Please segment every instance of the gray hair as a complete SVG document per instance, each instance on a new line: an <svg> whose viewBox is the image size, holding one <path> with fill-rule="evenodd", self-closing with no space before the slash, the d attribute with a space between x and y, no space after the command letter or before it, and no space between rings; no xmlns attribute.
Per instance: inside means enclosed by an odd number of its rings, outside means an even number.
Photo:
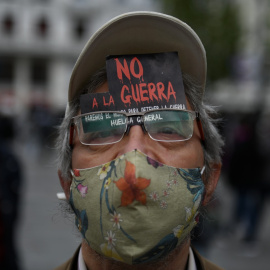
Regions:
<svg viewBox="0 0 270 270"><path fill-rule="evenodd" d="M209 105L205 105L201 98L201 87L197 85L193 78L186 74L183 74L183 79L186 97L190 103L193 110L199 112L205 137L205 142L203 146L205 163L205 172L206 180L209 179L211 172L211 164L221 162L221 156L223 144L223 140L219 133L217 126L216 111L214 107ZM69 126L71 118L77 115L79 111L79 95L89 92L93 92L107 80L106 69L104 68L96 73L90 80L90 81L86 86L76 97L73 102L71 102L62 123L59 127L58 133L58 137L56 145L58 157L57 164L58 162L58 168L61 172L64 179L70 179L70 174L72 154L72 150L69 144Z"/></svg>

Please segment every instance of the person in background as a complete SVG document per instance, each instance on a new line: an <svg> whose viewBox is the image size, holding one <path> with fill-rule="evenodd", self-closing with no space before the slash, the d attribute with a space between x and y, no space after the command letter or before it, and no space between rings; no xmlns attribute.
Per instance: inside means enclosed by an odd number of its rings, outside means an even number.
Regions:
<svg viewBox="0 0 270 270"><path fill-rule="evenodd" d="M11 145L15 133L13 119L8 116L1 115L0 119L0 182L1 186L0 191L0 269L11 270L16 270L20 269L19 265L19 255L17 250L15 241L16 237L16 227L19 214L20 194L22 183L22 170L20 162L13 150Z"/></svg>
<svg viewBox="0 0 270 270"><path fill-rule="evenodd" d="M123 14L109 21L91 37L77 60L70 79L66 114L60 127L57 145L58 153L58 174L65 196L75 215L75 224L82 235L82 242L71 259L56 269L142 269L213 270L221 269L201 256L190 244L192 230L199 221L201 209L209 203L217 185L221 168L221 156L223 141L211 117L215 115L215 110L203 101L206 81L206 56L204 48L197 34L186 24L180 20L162 13L150 12L133 12Z"/></svg>
<svg viewBox="0 0 270 270"><path fill-rule="evenodd" d="M230 186L235 194L235 202L233 206L232 214L225 229L228 234L226 237L231 236L240 241L244 244L242 250L243 254L249 256L256 256L259 252L258 244L260 240L260 229L264 214L265 207L269 190L268 186L269 180L267 173L269 154L268 155L269 148L267 143L268 139L267 125L262 123L262 112L258 110L245 115L241 115L229 135L231 147L228 142L226 145L227 149L225 163L225 175ZM228 123L232 124L233 120Z"/></svg>

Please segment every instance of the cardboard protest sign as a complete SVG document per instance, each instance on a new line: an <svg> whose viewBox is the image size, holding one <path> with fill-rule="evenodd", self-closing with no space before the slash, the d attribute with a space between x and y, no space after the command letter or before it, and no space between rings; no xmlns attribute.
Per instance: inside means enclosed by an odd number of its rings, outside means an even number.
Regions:
<svg viewBox="0 0 270 270"><path fill-rule="evenodd" d="M106 61L109 92L105 93L92 93L81 96L81 109L82 113L98 111L106 111L111 110L116 111L135 112L146 111L154 109L169 108L186 109L186 102L181 70L178 56L176 52L170 52L168 53L144 54L138 55L109 56Z"/></svg>

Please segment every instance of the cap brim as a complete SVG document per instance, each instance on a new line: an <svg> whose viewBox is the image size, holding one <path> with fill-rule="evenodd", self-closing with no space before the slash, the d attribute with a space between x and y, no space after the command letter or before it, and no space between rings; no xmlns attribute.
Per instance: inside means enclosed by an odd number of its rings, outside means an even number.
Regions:
<svg viewBox="0 0 270 270"><path fill-rule="evenodd" d="M70 79L68 99L70 101L77 97L82 89L89 81L91 77L96 71L105 66L106 56L111 55L138 54L167 52L174 51L178 52L182 72L191 75L201 86L201 96L203 96L206 78L206 57L205 50L197 34L185 23L171 16L160 13L152 12L130 12L116 17L108 22L102 27L91 37L81 53L75 65Z"/></svg>

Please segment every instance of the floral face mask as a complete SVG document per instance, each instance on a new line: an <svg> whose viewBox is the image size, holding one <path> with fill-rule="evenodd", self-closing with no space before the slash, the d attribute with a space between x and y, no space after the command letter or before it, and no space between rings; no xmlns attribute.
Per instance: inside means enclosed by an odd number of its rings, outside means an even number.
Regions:
<svg viewBox="0 0 270 270"><path fill-rule="evenodd" d="M159 163L137 150L133 150L108 163L96 167L85 169L73 169L73 179L70 194L70 203L76 215L76 225L91 248L97 252L107 257L130 264L138 264L153 261L165 256L185 239L197 222L198 211L204 191L204 184L201 178L201 172L200 168L188 169L175 168Z"/></svg>

